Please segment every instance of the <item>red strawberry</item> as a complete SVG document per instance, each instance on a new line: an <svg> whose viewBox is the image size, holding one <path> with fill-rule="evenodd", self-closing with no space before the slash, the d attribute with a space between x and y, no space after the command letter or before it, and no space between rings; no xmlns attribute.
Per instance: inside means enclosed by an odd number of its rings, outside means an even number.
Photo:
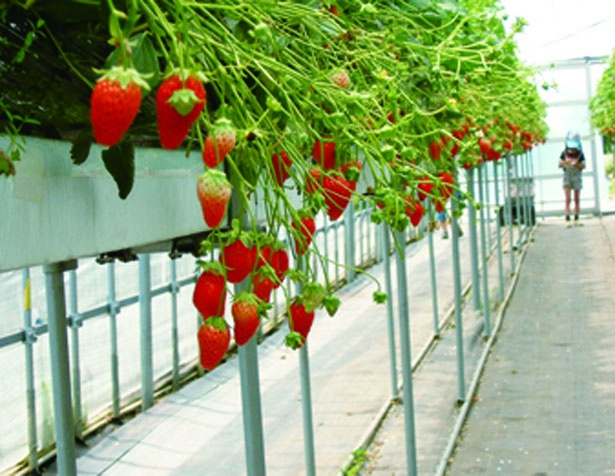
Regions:
<svg viewBox="0 0 615 476"><path fill-rule="evenodd" d="M221 317L210 317L202 324L198 331L197 336L200 354L200 362L203 368L207 370L213 370L224 357L229 348L230 340L230 333L226 321Z"/></svg>
<svg viewBox="0 0 615 476"><path fill-rule="evenodd" d="M430 152L430 156L433 160L437 160L440 159L442 150L442 145L440 142L436 141L431 141L429 145Z"/></svg>
<svg viewBox="0 0 615 476"><path fill-rule="evenodd" d="M434 186L433 181L427 176L419 178L417 186L418 190L418 196L419 200L423 201L429 196L430 196L433 190Z"/></svg>
<svg viewBox="0 0 615 476"><path fill-rule="evenodd" d="M188 134L192 125L203 111L206 99L206 93L200 80L195 76L189 76L183 83L179 74L174 74L165 80L160 86L156 97L157 123L161 145L165 149L173 150L180 146Z"/></svg>
<svg viewBox="0 0 615 476"><path fill-rule="evenodd" d="M298 222L293 222L293 228L299 231L299 234L295 234L295 248L297 255L304 255L311 243L316 230L316 227L314 217L310 215L311 216L302 216Z"/></svg>
<svg viewBox="0 0 615 476"><path fill-rule="evenodd" d="M265 302L269 302L273 291L275 287L274 281L262 271L258 271L254 274L253 281L253 293L260 299Z"/></svg>
<svg viewBox="0 0 615 476"><path fill-rule="evenodd" d="M511 151L513 147L513 145L512 141L505 141L503 144L503 146L506 150Z"/></svg>
<svg viewBox="0 0 615 476"><path fill-rule="evenodd" d="M266 244L262 246L257 250L257 257L256 268L258 269L264 266L270 262L273 251L271 244Z"/></svg>
<svg viewBox="0 0 615 476"><path fill-rule="evenodd" d="M289 257L286 249L282 248L277 248L272 252L270 260L270 264L274 270L277 278L277 280L274 284L274 289L278 288L282 283L289 268Z"/></svg>
<svg viewBox="0 0 615 476"><path fill-rule="evenodd" d="M224 316L226 299L226 284L223 273L216 267L210 265L202 272L197 281L193 293L193 303L195 307L203 317L205 319L212 316Z"/></svg>
<svg viewBox="0 0 615 476"><path fill-rule="evenodd" d="M227 281L233 283L239 283L248 277L255 267L257 256L256 248L247 246L242 239L238 238L232 242L223 247L219 256L219 260L226 270Z"/></svg>
<svg viewBox="0 0 615 476"><path fill-rule="evenodd" d="M439 190L442 198L446 200L451 196L453 192L454 178L452 174L448 172L442 172L437 175L442 182Z"/></svg>
<svg viewBox="0 0 615 476"><path fill-rule="evenodd" d="M312 154L313 157L320 166L325 170L329 170L335 168L335 153L336 143L332 141L325 141L316 140L313 147Z"/></svg>
<svg viewBox="0 0 615 476"><path fill-rule="evenodd" d="M224 159L229 152L232 151L236 143L236 133L228 119L222 118L217 120L212 130L206 139L202 156L205 165L211 168L217 167Z"/></svg>
<svg viewBox="0 0 615 476"><path fill-rule="evenodd" d="M344 89L348 87L350 83L350 79L348 73L345 71L337 71L331 75L331 79L335 84Z"/></svg>
<svg viewBox="0 0 615 476"><path fill-rule="evenodd" d="M273 155L271 159L274 177L278 186L282 187L284 183L290 176L289 171L291 164L291 159L285 151L281 151L280 153Z"/></svg>
<svg viewBox="0 0 615 476"><path fill-rule="evenodd" d="M459 153L460 149L460 148L459 144L455 143L453 145L451 149L451 154L454 158Z"/></svg>
<svg viewBox="0 0 615 476"><path fill-rule="evenodd" d="M338 173L333 173L323 178L323 192L328 215L331 220L335 221L342 215L348 205L354 189L356 188L356 183L349 181L342 175Z"/></svg>
<svg viewBox="0 0 615 476"><path fill-rule="evenodd" d="M139 110L142 98L141 85L145 84L136 70L114 67L99 79L94 88L91 95L91 104L90 115L95 141L104 146L115 146L131 126Z"/></svg>
<svg viewBox="0 0 615 476"><path fill-rule="evenodd" d="M405 202L406 202L404 211L410 220L413 226L417 227L422 219L424 212L423 206L420 201L414 200L410 197L406 197Z"/></svg>
<svg viewBox="0 0 615 476"><path fill-rule="evenodd" d="M318 168L314 167L309 170L306 176L305 192L309 194L315 193L317 191L322 187L322 171Z"/></svg>
<svg viewBox="0 0 615 476"><path fill-rule="evenodd" d="M231 310L234 322L234 337L237 345L242 346L248 342L256 332L260 324L259 305L257 297L253 294L242 292L235 297Z"/></svg>
<svg viewBox="0 0 615 476"><path fill-rule="evenodd" d="M484 138L480 138L478 141L479 146L481 153L481 154L486 156L491 148L491 143L488 139Z"/></svg>
<svg viewBox="0 0 615 476"><path fill-rule="evenodd" d="M294 348L299 348L303 346L312 326L315 315L315 311L307 312L303 304L296 300L294 300L289 307L289 325L292 331L299 334L301 336L300 341L295 343Z"/></svg>
<svg viewBox="0 0 615 476"><path fill-rule="evenodd" d="M197 194L200 202L205 223L211 228L215 228L220 225L226 212L228 202L231 196L231 185L223 172L215 169L210 169L203 174L199 176L197 186Z"/></svg>

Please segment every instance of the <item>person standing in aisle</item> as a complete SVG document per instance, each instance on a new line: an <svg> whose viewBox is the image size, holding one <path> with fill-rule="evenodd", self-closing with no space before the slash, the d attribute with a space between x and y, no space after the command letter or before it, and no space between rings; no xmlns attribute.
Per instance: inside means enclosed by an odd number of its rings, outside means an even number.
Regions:
<svg viewBox="0 0 615 476"><path fill-rule="evenodd" d="M582 149L580 134L576 131L569 131L566 136L565 148L560 155L559 163L559 167L563 169L563 185L565 196L565 218L567 227L572 226L570 218L571 193L574 197L574 225L580 225L579 221L580 205L580 195L582 187L582 171L585 167L585 158Z"/></svg>

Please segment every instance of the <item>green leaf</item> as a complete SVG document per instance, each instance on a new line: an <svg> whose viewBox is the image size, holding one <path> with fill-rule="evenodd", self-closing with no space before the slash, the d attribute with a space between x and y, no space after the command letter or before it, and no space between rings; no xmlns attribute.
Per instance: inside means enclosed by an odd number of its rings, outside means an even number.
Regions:
<svg viewBox="0 0 615 476"><path fill-rule="evenodd" d="M118 144L102 152L102 157L105 167L117 184L118 190L118 194L121 199L125 199L128 195L133 187L135 174L134 151L134 144L132 139L122 141Z"/></svg>
<svg viewBox="0 0 615 476"><path fill-rule="evenodd" d="M84 163L87 159L89 155L93 139L92 131L89 129L85 129L73 140L70 151L71 161L76 165L80 165Z"/></svg>
<svg viewBox="0 0 615 476"><path fill-rule="evenodd" d="M143 33L135 36L131 42L136 41L132 49L132 55L135 69L141 74L152 90L157 86L160 80L160 71L159 64L155 48L147 33Z"/></svg>

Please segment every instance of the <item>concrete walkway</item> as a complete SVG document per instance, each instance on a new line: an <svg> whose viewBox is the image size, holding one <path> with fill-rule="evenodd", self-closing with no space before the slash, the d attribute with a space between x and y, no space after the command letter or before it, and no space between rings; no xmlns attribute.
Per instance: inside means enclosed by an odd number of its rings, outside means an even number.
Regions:
<svg viewBox="0 0 615 476"><path fill-rule="evenodd" d="M615 474L615 215L581 221L585 226L566 229L562 221L548 221L539 226L530 252L526 257L518 286L506 314L498 340L488 361L475 403L449 470L449 475L610 475Z"/></svg>

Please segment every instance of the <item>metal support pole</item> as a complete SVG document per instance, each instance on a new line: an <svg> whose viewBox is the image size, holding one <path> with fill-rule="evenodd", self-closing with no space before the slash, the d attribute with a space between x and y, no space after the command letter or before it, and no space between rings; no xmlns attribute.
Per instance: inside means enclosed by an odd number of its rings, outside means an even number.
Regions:
<svg viewBox="0 0 615 476"><path fill-rule="evenodd" d="M483 207L485 208L487 245L488 250L492 250L491 215L492 209L491 205L490 196L490 188L489 169L487 165L490 162L483 162L484 179L483 183L484 189L484 202L481 203L481 210Z"/></svg>
<svg viewBox="0 0 615 476"><path fill-rule="evenodd" d="M434 245L433 232L428 233L430 268L432 303L434 335L437 339L440 336L439 325L438 293L437 292L437 281ZM427 198L428 215L430 223L434 220L433 204L430 198Z"/></svg>
<svg viewBox="0 0 615 476"><path fill-rule="evenodd" d="M502 245L501 226L499 218L496 221L496 234L497 248L498 270L499 283L498 292L498 298L499 302L502 302L504 297L504 281L503 260ZM499 216L500 203L499 192L499 179L498 168L499 166L497 161L493 161L493 174L494 180L495 202L495 209L498 210L498 218Z"/></svg>
<svg viewBox="0 0 615 476"><path fill-rule="evenodd" d="M356 240L355 231L355 216L354 205L353 203L349 203L344 219L345 221L344 225L345 233L345 255L346 277L347 283L353 282L356 276L355 265L355 238Z"/></svg>
<svg viewBox="0 0 615 476"><path fill-rule="evenodd" d="M380 228L381 230L384 267L385 287L388 298L386 302L387 314L387 322L390 366L392 394L393 399L399 398L399 388L397 374L397 359L396 355L394 315L392 295L393 297L390 258L390 239L388 225L382 224Z"/></svg>
<svg viewBox="0 0 615 476"><path fill-rule="evenodd" d="M28 425L28 460L30 469L34 471L38 471L38 456L36 403L35 388L34 367L33 346L37 338L35 331L32 326L31 285L30 272L28 268L25 268L22 273L23 303L23 322L26 335L24 346L25 353L26 391L26 402Z"/></svg>
<svg viewBox="0 0 615 476"><path fill-rule="evenodd" d="M149 254L141 254L138 256L139 262L139 292L140 314L140 355L141 377L142 386L141 390L142 398L142 409L145 410L153 406L154 400L153 354L152 349L152 318L151 305L152 301L151 288L151 258Z"/></svg>
<svg viewBox="0 0 615 476"><path fill-rule="evenodd" d="M411 350L408 292L405 249L405 232L396 232L396 258L399 323L400 345L401 351L403 400L405 428L407 476L414 476L418 474L417 466L416 443L414 416L413 385L412 379Z"/></svg>
<svg viewBox="0 0 615 476"><path fill-rule="evenodd" d="M486 233L485 213L483 203L484 205L483 180L483 174L482 174L485 164L483 163L478 166L478 177L479 199L481 203L480 214L481 229L482 273L483 295L483 307L484 329L484 333L486 337L489 337L491 333L490 324L490 303L487 258L489 253L487 246Z"/></svg>
<svg viewBox="0 0 615 476"><path fill-rule="evenodd" d="M67 325L65 295L63 272L76 268L77 264L76 260L44 265L43 270L45 275L48 316L48 325L54 409L54 423L56 435L56 445L58 474L65 476L71 476L76 475L74 428L70 381L70 367L68 351Z"/></svg>
<svg viewBox="0 0 615 476"><path fill-rule="evenodd" d="M311 390L311 383L309 359L308 341L306 340L303 345L299 350L299 363L301 392L304 442L305 476L316 476L315 452ZM303 269L303 257L297 256L297 269ZM297 282L296 287L296 291L297 295L301 293L301 283Z"/></svg>
<svg viewBox="0 0 615 476"><path fill-rule="evenodd" d="M179 341L178 318L178 300L179 286L177 282L177 271L175 258L170 258L170 282L171 302L172 348L172 385L174 390L179 389L179 363L180 359L179 352Z"/></svg>
<svg viewBox="0 0 615 476"><path fill-rule="evenodd" d="M467 188L469 193L468 204L469 230L470 259L471 263L472 288L473 306L474 310L479 310L481 306L479 276L477 236L477 226L476 209L472 201L475 201L474 178L474 171L472 167L466 171L467 181Z"/></svg>
<svg viewBox="0 0 615 476"><path fill-rule="evenodd" d="M108 301L109 325L111 350L110 355L112 402L112 415L115 420L120 417L120 394L119 371L118 333L117 330L117 321L116 317L120 310L119 306L116 300L115 277L115 266L113 262L108 262L107 267Z"/></svg>
<svg viewBox="0 0 615 476"><path fill-rule="evenodd" d="M242 408L246 462L246 475L251 476L261 476L266 474L263 429L261 411L260 381L259 377L257 347L257 339L254 335L247 344L238 347L241 388Z"/></svg>
<svg viewBox="0 0 615 476"><path fill-rule="evenodd" d="M522 250L523 246L522 214L522 210L520 202L521 199L519 174L518 157L515 155L513 164L514 168L514 173L515 191L516 197L515 199L516 215L518 226L518 237L517 246L519 250Z"/></svg>
<svg viewBox="0 0 615 476"><path fill-rule="evenodd" d="M506 204L506 215L509 220L509 251L511 262L511 275L514 275L516 269L515 266L514 240L513 235L514 231L513 227L512 210L512 195L511 172L511 155L506 155L506 191L508 197L508 201Z"/></svg>
<svg viewBox="0 0 615 476"><path fill-rule="evenodd" d="M462 288L459 244L458 235L456 236L454 231L452 243L453 272L454 290L456 346L457 367L458 381L458 402L464 402L466 391L465 388L465 371L464 356L463 333L462 306ZM457 201L453 199L451 203L451 212L454 217L457 212Z"/></svg>
<svg viewBox="0 0 615 476"><path fill-rule="evenodd" d="M313 425L313 418L311 392L311 382L309 360L308 342L306 341L299 350L300 366L300 375L303 422L304 444L306 471L306 476L316 476L315 451Z"/></svg>
<svg viewBox="0 0 615 476"><path fill-rule="evenodd" d="M83 427L84 425L82 413L81 387L80 364L79 330L82 326L82 322L81 317L78 312L78 295L76 270L73 269L69 271L69 305L71 336L72 378L74 415L75 425L75 435L78 439L83 437Z"/></svg>

